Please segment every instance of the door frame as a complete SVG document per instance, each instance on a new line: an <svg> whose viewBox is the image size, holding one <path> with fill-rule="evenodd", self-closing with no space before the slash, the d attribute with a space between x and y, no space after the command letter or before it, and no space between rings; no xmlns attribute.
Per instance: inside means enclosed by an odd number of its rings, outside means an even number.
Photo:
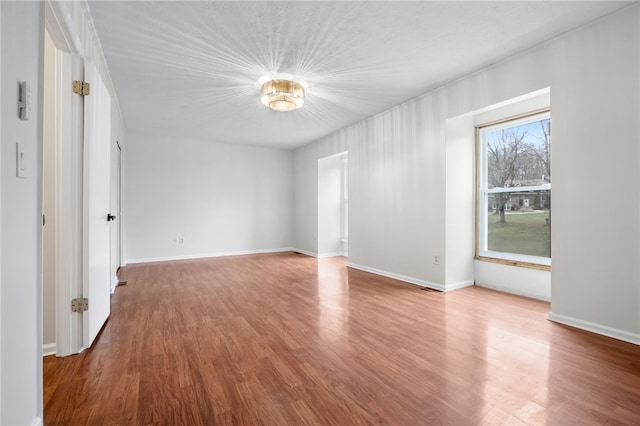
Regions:
<svg viewBox="0 0 640 426"><path fill-rule="evenodd" d="M64 356L79 353L82 349L82 316L71 311L70 300L82 296L82 225L83 221L82 176L83 163L82 150L83 136L82 129L72 126L72 118L83 112L83 101L73 94L69 86L74 70L73 56L80 60L78 41L71 33L67 23L69 18L66 10L63 5L57 2L46 1L45 6L45 27L56 48L55 115L56 187L56 261L55 291L56 343L56 356Z"/></svg>
<svg viewBox="0 0 640 426"><path fill-rule="evenodd" d="M117 230L118 240L116 245L117 251L117 255L118 269L124 265L123 238L124 227L123 224L123 182L123 149L118 139L116 139L117 167L117 209L116 213L118 218L117 221Z"/></svg>

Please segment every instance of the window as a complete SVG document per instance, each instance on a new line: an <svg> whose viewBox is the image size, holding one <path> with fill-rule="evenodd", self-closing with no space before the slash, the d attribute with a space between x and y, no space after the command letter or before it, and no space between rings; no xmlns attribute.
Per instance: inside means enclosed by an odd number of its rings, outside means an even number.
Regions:
<svg viewBox="0 0 640 426"><path fill-rule="evenodd" d="M541 267L546 270L551 264L550 233L551 225L551 131L549 110L478 126L477 130L478 158L477 243L476 258L523 266Z"/></svg>

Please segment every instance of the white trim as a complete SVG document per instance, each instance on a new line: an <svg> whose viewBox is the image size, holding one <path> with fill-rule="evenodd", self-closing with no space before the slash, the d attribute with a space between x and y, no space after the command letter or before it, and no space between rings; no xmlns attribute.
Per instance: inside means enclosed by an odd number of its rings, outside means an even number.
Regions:
<svg viewBox="0 0 640 426"><path fill-rule="evenodd" d="M530 264L547 266L551 267L552 259L545 257L529 255L507 252L502 252L487 250L479 250L477 254L481 257L505 260L513 262L521 262L530 263ZM511 266L515 266L517 267L522 265L509 265ZM527 214L525 213L518 213L521 214ZM477 260L485 261L481 259Z"/></svg>
<svg viewBox="0 0 640 426"><path fill-rule="evenodd" d="M57 48L69 52L79 53L79 39L73 35L70 30L73 26L70 14L65 5L58 1L53 1L49 0L45 2L45 27Z"/></svg>
<svg viewBox="0 0 640 426"><path fill-rule="evenodd" d="M311 257L318 258L319 255L316 253L301 249L296 248L292 248L291 250L298 253L306 255Z"/></svg>
<svg viewBox="0 0 640 426"><path fill-rule="evenodd" d="M33 420L33 421L31 425L34 426L43 426L43 422L41 417L39 416Z"/></svg>
<svg viewBox="0 0 640 426"><path fill-rule="evenodd" d="M320 259L320 258L324 258L335 257L344 256L344 253L342 252L335 252L333 253L327 253L317 254L316 257Z"/></svg>
<svg viewBox="0 0 640 426"><path fill-rule="evenodd" d="M533 186L507 187L496 187L488 189L482 189L483 192L487 194L506 193L530 192L535 191L551 191L551 184L544 184L542 185Z"/></svg>
<svg viewBox="0 0 640 426"><path fill-rule="evenodd" d="M114 293L119 281L117 274L116 275L113 279L110 286L110 293L112 294Z"/></svg>
<svg viewBox="0 0 640 426"><path fill-rule="evenodd" d="M475 284L473 280L469 280L460 282L456 283L450 284L445 284L446 291L452 291L472 286Z"/></svg>
<svg viewBox="0 0 640 426"><path fill-rule="evenodd" d="M56 344L55 342L53 343L44 344L42 348L43 356L55 355L56 353Z"/></svg>
<svg viewBox="0 0 640 426"><path fill-rule="evenodd" d="M71 2L66 2L47 0L45 17L46 27L56 45L60 48L59 42L63 42L66 46L63 50L77 54L85 59L89 58L100 64L99 71L111 94L116 94L115 89L106 60L90 10L88 0L82 0ZM113 96L112 102L116 105L119 117L123 117L117 96ZM90 50L90 46L83 45L83 40L89 45L94 44L95 52Z"/></svg>
<svg viewBox="0 0 640 426"><path fill-rule="evenodd" d="M180 260L185 260L218 257L245 255L255 254L274 253L292 251L300 251L289 247L285 248L280 248L266 249L252 250L228 252L222 252L201 254L170 256L149 258L129 259L126 260L126 264L158 262Z"/></svg>
<svg viewBox="0 0 640 426"><path fill-rule="evenodd" d="M348 150L344 150L346 151L343 151L333 154L320 158L319 159L319 160L333 158L343 156L347 157L345 156L348 154ZM342 160L345 161L345 159Z"/></svg>
<svg viewBox="0 0 640 426"><path fill-rule="evenodd" d="M349 267L367 272L391 278L413 284L424 287L435 289L441 291L448 291L444 285L438 284L423 280L406 276L369 267L349 262L347 264L348 268Z"/></svg>
<svg viewBox="0 0 640 426"><path fill-rule="evenodd" d="M69 304L72 299L81 296L82 268L81 260L82 256L82 200L80 195L82 186L81 159L83 139L76 118L82 117L82 101L68 89L68 85L79 72L83 65L78 57L61 50L56 46L55 142L56 158L56 211L55 220L56 236L56 334L58 357L78 353L80 347L76 337L81 330L80 314L70 312Z"/></svg>
<svg viewBox="0 0 640 426"><path fill-rule="evenodd" d="M633 333L603 325L560 314L557 314L550 312L547 317L548 320L566 325L616 339L631 343L636 345L640 345L640 333Z"/></svg>

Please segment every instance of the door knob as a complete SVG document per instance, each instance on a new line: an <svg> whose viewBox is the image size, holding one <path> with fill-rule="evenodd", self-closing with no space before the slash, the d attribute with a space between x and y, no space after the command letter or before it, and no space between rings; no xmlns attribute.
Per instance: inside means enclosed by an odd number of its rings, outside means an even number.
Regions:
<svg viewBox="0 0 640 426"><path fill-rule="evenodd" d="M112 221L116 219L116 216L112 215L109 213L107 216L107 221Z"/></svg>

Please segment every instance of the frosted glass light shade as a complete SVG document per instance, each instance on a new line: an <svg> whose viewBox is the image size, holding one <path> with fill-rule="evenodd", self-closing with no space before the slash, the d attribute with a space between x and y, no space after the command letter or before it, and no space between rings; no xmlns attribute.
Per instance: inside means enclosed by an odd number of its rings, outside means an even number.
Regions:
<svg viewBox="0 0 640 426"><path fill-rule="evenodd" d="M276 111L285 112L300 108L304 103L305 90L299 83L288 80L271 80L264 83L261 90L262 96L261 100L264 105Z"/></svg>

